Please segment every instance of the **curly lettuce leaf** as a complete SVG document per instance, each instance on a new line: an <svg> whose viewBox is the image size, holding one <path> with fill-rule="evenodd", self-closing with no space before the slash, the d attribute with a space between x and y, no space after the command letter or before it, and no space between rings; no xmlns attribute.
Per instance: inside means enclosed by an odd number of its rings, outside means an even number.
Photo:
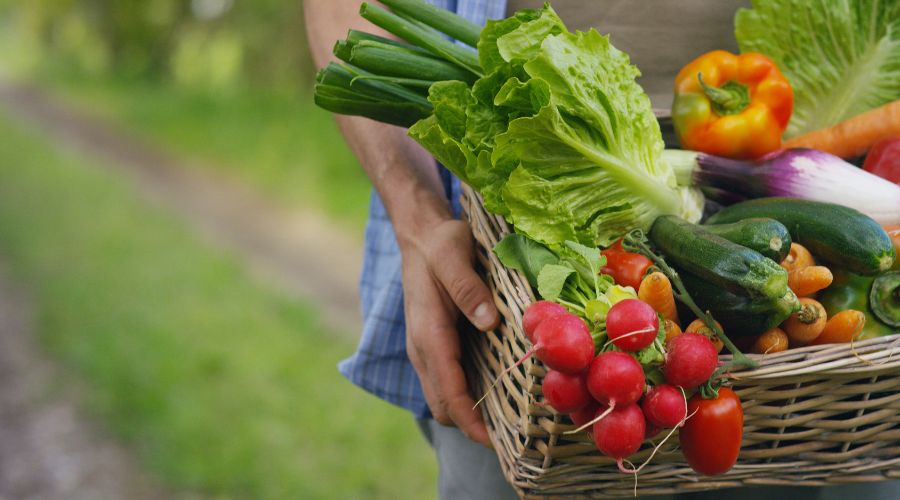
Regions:
<svg viewBox="0 0 900 500"><path fill-rule="evenodd" d="M509 218L516 227L537 240L550 244L572 239L590 245L604 244L635 227L647 228L659 214L676 214L697 220L701 202L698 195L681 196L672 168L660 158L664 145L649 99L635 80L639 73L626 55L612 46L607 38L592 30L585 33L566 33L545 38L539 52L522 66L531 79L545 82L550 90L551 102L537 113L510 121L508 130L497 137L492 159L496 166L517 165L503 188L502 197L509 210Z"/></svg>
<svg viewBox="0 0 900 500"><path fill-rule="evenodd" d="M635 227L646 229L659 214L677 214L695 222L701 216L702 198L697 191L678 187L672 167L662 158L663 140L647 96L635 80L639 73L626 56L595 31L571 34L549 5L540 10L520 12L511 18L487 24L477 48L485 74L465 93L459 81L432 85L429 98L435 115L411 127L410 134L456 174L482 194L486 208L507 218L522 234L558 250L567 239L591 246L604 244ZM465 109L465 131L459 126Z"/></svg>
<svg viewBox="0 0 900 500"><path fill-rule="evenodd" d="M735 33L741 52L760 52L773 59L791 83L795 93L794 112L784 136L790 137L833 125L868 110L900 98L900 1L889 0L752 0L752 9L739 9L735 19Z"/></svg>

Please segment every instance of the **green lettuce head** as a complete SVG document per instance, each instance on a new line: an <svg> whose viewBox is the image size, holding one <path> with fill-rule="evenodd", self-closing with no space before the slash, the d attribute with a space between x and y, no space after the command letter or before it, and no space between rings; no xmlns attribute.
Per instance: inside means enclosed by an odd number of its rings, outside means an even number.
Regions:
<svg viewBox="0 0 900 500"><path fill-rule="evenodd" d="M791 137L833 125L856 115L900 98L900 0L753 0L751 9L739 9L735 19L735 34L742 52L759 52L771 58L786 76L794 89L795 97L794 112L784 136Z"/></svg>
<svg viewBox="0 0 900 500"><path fill-rule="evenodd" d="M510 18L487 23L477 48L485 75L470 88L463 82L441 82L431 86L429 99L434 106L434 114L411 127L410 134L458 176L482 194L487 209L504 216L522 233L533 239L557 248L568 239L592 246L604 244L634 228L647 229L659 214L675 214L696 222L700 218L703 200L696 190L678 186L672 168L662 159L663 140L648 97L635 80L640 74L627 55L611 45L608 38L594 31L570 33L551 7L522 11Z"/></svg>

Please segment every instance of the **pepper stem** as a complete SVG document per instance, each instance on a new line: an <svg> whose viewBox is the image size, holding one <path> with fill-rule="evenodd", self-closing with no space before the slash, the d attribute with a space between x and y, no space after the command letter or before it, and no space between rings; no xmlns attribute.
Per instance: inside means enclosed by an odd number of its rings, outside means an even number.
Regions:
<svg viewBox="0 0 900 500"><path fill-rule="evenodd" d="M706 84L702 78L702 73L698 73L698 80L705 94L710 101L714 110L720 115L731 115L740 113L749 105L750 100L748 87L735 81L731 80L719 87L712 87Z"/></svg>

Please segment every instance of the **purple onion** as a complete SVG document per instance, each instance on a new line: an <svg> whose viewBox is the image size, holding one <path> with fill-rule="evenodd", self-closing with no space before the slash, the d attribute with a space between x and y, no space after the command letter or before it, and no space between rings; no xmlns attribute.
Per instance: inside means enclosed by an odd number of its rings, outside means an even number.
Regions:
<svg viewBox="0 0 900 500"><path fill-rule="evenodd" d="M900 224L900 186L856 167L833 155L818 150L797 148L777 151L753 161L741 161L723 158L696 152L695 164L691 173L691 182L697 186L717 188L750 198L769 197L790 197L841 204L855 209L871 217L880 224Z"/></svg>

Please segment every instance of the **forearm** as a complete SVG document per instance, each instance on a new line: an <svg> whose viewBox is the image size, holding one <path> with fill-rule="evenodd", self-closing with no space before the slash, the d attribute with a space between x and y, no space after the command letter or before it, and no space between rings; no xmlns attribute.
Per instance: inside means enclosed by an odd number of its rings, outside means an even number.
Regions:
<svg viewBox="0 0 900 500"><path fill-rule="evenodd" d="M416 235L421 234L421 229L442 220L449 218L451 214L433 157L408 137L402 128L384 124L358 117L337 116L336 119L345 138L383 200L393 223L401 248L415 243ZM344 37L348 28L356 28L378 33L378 29L368 25L358 15L359 2L355 0L306 0L304 11L309 42L314 62L319 68L332 59L331 49L334 41Z"/></svg>

